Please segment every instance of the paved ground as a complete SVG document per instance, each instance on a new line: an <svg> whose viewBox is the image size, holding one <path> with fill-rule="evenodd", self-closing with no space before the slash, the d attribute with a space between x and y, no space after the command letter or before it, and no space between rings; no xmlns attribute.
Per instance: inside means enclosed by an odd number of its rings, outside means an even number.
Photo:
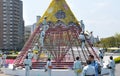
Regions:
<svg viewBox="0 0 120 76"><path fill-rule="evenodd" d="M116 64L116 69L115 73L116 75L114 76L120 76L120 64ZM104 59L105 63L109 58L109 56L106 56ZM0 73L0 76L9 76L11 75L7 75ZM103 75L106 76L110 76L108 75ZM115 57L115 56L114 55L114 57Z"/></svg>

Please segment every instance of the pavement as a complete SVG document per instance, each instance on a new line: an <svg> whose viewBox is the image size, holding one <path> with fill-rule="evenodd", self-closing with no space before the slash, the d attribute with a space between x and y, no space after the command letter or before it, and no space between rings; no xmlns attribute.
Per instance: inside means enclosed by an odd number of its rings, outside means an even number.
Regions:
<svg viewBox="0 0 120 76"><path fill-rule="evenodd" d="M115 76L120 76L120 63L115 65L117 66L116 67ZM104 59L105 63L108 61L109 57L109 55L105 56ZM6 75L0 72L0 76L13 76L11 75ZM120 54L116 56L113 56L114 58L118 56L120 56ZM106 76L110 76L108 75L103 75Z"/></svg>

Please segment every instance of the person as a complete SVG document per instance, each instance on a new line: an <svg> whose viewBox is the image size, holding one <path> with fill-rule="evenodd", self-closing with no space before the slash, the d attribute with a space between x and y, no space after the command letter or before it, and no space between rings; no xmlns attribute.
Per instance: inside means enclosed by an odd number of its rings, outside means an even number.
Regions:
<svg viewBox="0 0 120 76"><path fill-rule="evenodd" d="M109 65L108 64L109 68L109 76L115 76L115 63L113 59L113 56L110 56Z"/></svg>
<svg viewBox="0 0 120 76"><path fill-rule="evenodd" d="M94 39L93 32L91 30L89 37L90 43L93 47L94 43Z"/></svg>
<svg viewBox="0 0 120 76"><path fill-rule="evenodd" d="M38 43L35 43L35 46L33 47L33 51L39 51L39 47Z"/></svg>
<svg viewBox="0 0 120 76"><path fill-rule="evenodd" d="M23 63L25 66L25 76L30 76L30 71L31 63L32 63L30 59L29 60L27 55L26 58Z"/></svg>
<svg viewBox="0 0 120 76"><path fill-rule="evenodd" d="M76 57L76 61L74 61L73 67L75 74L75 76L80 76L82 71L82 64L80 60L79 61L79 57Z"/></svg>
<svg viewBox="0 0 120 76"><path fill-rule="evenodd" d="M34 58L36 62L38 58L38 53L37 52L35 53L34 54L33 58Z"/></svg>
<svg viewBox="0 0 120 76"><path fill-rule="evenodd" d="M85 46L85 39L84 32L83 32L79 35L79 39L80 39L82 44L81 45L82 50Z"/></svg>
<svg viewBox="0 0 120 76"><path fill-rule="evenodd" d="M102 49L99 50L99 55L101 66L103 66L103 60L104 54Z"/></svg>
<svg viewBox="0 0 120 76"><path fill-rule="evenodd" d="M28 52L27 56L28 56L29 61L32 62L33 54L31 49L29 49ZM32 68L32 64L31 62L30 69Z"/></svg>
<svg viewBox="0 0 120 76"><path fill-rule="evenodd" d="M80 21L80 26L82 30L83 33L85 30L85 26L83 22L83 20Z"/></svg>
<svg viewBox="0 0 120 76"><path fill-rule="evenodd" d="M95 66L94 68L91 64L91 61L89 60L87 60L87 65L83 68L82 75L83 76L95 76Z"/></svg>
<svg viewBox="0 0 120 76"><path fill-rule="evenodd" d="M49 27L47 23L47 17L44 17L43 24L42 22L43 26L43 31L49 30L48 29Z"/></svg>
<svg viewBox="0 0 120 76"><path fill-rule="evenodd" d="M2 56L2 62L3 66L5 66L6 62L7 55L4 53Z"/></svg>
<svg viewBox="0 0 120 76"><path fill-rule="evenodd" d="M52 66L51 59L49 57L46 65L46 68L48 72L48 76L51 76L51 72Z"/></svg>
<svg viewBox="0 0 120 76"><path fill-rule="evenodd" d="M44 42L45 32L42 28L41 30L40 37L40 44L42 48L44 46Z"/></svg>
<svg viewBox="0 0 120 76"><path fill-rule="evenodd" d="M0 70L1 72L2 62L2 55L0 53Z"/></svg>
<svg viewBox="0 0 120 76"><path fill-rule="evenodd" d="M91 65L94 66L95 70L95 76L99 76L100 73L101 75L101 67L98 62L99 61L94 60L94 56L93 55L89 55L88 58L91 62Z"/></svg>

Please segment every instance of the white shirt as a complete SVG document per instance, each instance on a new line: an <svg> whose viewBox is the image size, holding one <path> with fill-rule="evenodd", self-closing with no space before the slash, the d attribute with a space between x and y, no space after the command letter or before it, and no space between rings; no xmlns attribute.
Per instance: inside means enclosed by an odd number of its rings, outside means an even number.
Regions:
<svg viewBox="0 0 120 76"><path fill-rule="evenodd" d="M40 38L44 38L45 36L45 31L42 30L40 34Z"/></svg>
<svg viewBox="0 0 120 76"><path fill-rule="evenodd" d="M25 59L24 62L24 66L26 63L26 66L31 66L32 63L30 59Z"/></svg>
<svg viewBox="0 0 120 76"><path fill-rule="evenodd" d="M85 38L83 34L80 34L79 37L79 39L84 40L85 40Z"/></svg>
<svg viewBox="0 0 120 76"><path fill-rule="evenodd" d="M3 54L2 58L5 59L7 58L7 55L5 54Z"/></svg>
<svg viewBox="0 0 120 76"><path fill-rule="evenodd" d="M28 59L32 59L33 57L33 53L28 53Z"/></svg>
<svg viewBox="0 0 120 76"><path fill-rule="evenodd" d="M109 66L113 68L111 69L115 69L115 64L114 60L110 60L109 62Z"/></svg>
<svg viewBox="0 0 120 76"><path fill-rule="evenodd" d="M82 76L89 75L95 75L95 68L93 66L89 65L88 65L84 67L82 72Z"/></svg>
<svg viewBox="0 0 120 76"><path fill-rule="evenodd" d="M82 69L82 66L81 61L77 60L74 62L73 69Z"/></svg>
<svg viewBox="0 0 120 76"><path fill-rule="evenodd" d="M0 66L2 63L2 57L0 57Z"/></svg>
<svg viewBox="0 0 120 76"><path fill-rule="evenodd" d="M47 64L46 68L49 69L48 65L49 66L53 66L52 65L51 61L47 61L47 62L46 66Z"/></svg>

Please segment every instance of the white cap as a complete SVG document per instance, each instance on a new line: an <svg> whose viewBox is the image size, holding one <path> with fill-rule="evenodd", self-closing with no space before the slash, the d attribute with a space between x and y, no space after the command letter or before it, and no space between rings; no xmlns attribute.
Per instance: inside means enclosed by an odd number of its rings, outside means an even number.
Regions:
<svg viewBox="0 0 120 76"><path fill-rule="evenodd" d="M42 30L42 28L39 29Z"/></svg>
<svg viewBox="0 0 120 76"><path fill-rule="evenodd" d="M36 47L38 44L39 43L35 43Z"/></svg>
<svg viewBox="0 0 120 76"><path fill-rule="evenodd" d="M28 52L29 50L29 52L33 50L29 49Z"/></svg>

